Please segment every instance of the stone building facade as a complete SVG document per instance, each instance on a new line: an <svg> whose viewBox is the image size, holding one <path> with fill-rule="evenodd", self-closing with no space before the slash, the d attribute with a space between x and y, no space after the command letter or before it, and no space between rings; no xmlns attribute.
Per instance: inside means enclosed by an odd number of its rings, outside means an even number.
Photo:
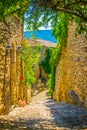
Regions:
<svg viewBox="0 0 87 130"><path fill-rule="evenodd" d="M0 23L0 114L4 113L8 113L11 107L11 105L13 105L17 104L17 101L19 97L23 98L27 98L27 91L24 85L23 84L24 81L19 78L23 75L23 67L22 62L20 56L20 54L18 50L18 46L20 49L20 45L22 48L23 34L23 29L22 22L18 17L14 16L13 16L8 19L7 20ZM8 49L6 49L6 46L11 47Z"/></svg>
<svg viewBox="0 0 87 130"><path fill-rule="evenodd" d="M56 70L55 91L54 89L54 99L60 102L65 102L73 104L80 106L85 107L87 108L87 41L84 35L85 34L77 35L76 34L76 24L74 23L70 23L68 29L68 36L66 48L63 49L62 57L61 58L60 62L57 67Z"/></svg>

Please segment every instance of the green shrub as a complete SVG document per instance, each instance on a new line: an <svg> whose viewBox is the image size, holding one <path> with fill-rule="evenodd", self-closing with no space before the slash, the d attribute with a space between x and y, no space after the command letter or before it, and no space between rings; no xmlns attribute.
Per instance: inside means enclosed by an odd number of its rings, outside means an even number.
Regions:
<svg viewBox="0 0 87 130"><path fill-rule="evenodd" d="M41 47L42 49L41 45L37 44L33 47L29 45L29 44L25 42L23 45L22 53L21 56L24 67L24 76L25 82L27 85L28 86L35 82L34 71L34 67L33 66L37 63L39 62Z"/></svg>
<svg viewBox="0 0 87 130"><path fill-rule="evenodd" d="M50 61L52 54L52 49L48 47L47 46L45 53L45 59L44 60L40 62L40 67L41 65L44 70L46 74L50 74L51 72L51 66Z"/></svg>

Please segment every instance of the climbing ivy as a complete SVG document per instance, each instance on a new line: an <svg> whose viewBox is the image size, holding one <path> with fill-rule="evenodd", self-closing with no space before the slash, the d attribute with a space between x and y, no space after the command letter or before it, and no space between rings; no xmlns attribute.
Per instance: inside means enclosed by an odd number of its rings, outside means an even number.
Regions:
<svg viewBox="0 0 87 130"><path fill-rule="evenodd" d="M51 94L52 96L54 89L55 81L55 77L56 67L57 65L60 60L62 51L62 46L59 42L54 50L53 49L51 60L50 58L51 70L51 74L49 76L49 80L47 84L49 89L49 94Z"/></svg>
<svg viewBox="0 0 87 130"><path fill-rule="evenodd" d="M51 63L51 73L50 78L48 82L49 88L49 93L52 94L53 94L54 90L55 82L55 77L56 67L58 64L61 58L62 50L62 48L66 46L68 33L68 15L64 13L60 13L58 16L59 20L56 24L54 28L53 29L53 33L56 38L58 41L58 43L56 47L53 51L52 56L50 61Z"/></svg>
<svg viewBox="0 0 87 130"><path fill-rule="evenodd" d="M66 39L67 41L67 34L68 28L67 30L68 25L68 21L69 17L68 14L64 13L59 13L57 16L58 22L55 23L53 27L53 34L58 41L58 45L59 43L63 46L65 46L67 42Z"/></svg>

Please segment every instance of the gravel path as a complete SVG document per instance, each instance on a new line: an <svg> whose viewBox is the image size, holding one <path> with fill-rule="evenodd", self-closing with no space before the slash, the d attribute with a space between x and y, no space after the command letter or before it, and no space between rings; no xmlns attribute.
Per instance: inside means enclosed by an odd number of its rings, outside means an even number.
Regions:
<svg viewBox="0 0 87 130"><path fill-rule="evenodd" d="M54 101L49 97L46 95L47 91L44 91L40 93L32 98L32 100L30 104L25 106L26 107L19 107L12 109L14 110L10 112L9 115L5 116L0 116L0 130L87 130L87 110L85 110L81 108L77 107L73 105L69 105L62 102L60 103L58 103Z"/></svg>

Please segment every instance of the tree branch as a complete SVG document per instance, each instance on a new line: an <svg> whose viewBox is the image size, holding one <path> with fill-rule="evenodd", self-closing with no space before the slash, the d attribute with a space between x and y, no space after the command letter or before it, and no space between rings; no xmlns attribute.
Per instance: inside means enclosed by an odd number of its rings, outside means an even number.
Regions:
<svg viewBox="0 0 87 130"><path fill-rule="evenodd" d="M87 21L87 18L83 15L81 13L81 15L77 13L73 12L70 11L65 9L66 8L56 8L58 9L53 10L57 12L58 11L66 12L67 13L72 15L77 16L85 21Z"/></svg>
<svg viewBox="0 0 87 130"><path fill-rule="evenodd" d="M83 0L80 1L71 3L66 5L66 6L70 6L75 5L82 4L86 5L87 3L86 1L81 1Z"/></svg>

